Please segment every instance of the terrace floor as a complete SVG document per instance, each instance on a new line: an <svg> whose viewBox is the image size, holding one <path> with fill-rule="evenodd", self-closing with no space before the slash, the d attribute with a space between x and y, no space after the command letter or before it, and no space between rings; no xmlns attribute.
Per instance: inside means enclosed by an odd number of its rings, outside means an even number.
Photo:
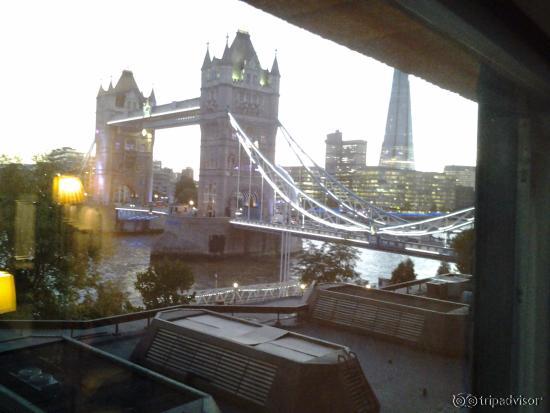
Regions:
<svg viewBox="0 0 550 413"><path fill-rule="evenodd" d="M336 328L309 322L298 323L292 319L282 320L282 328L298 333L343 345L348 347L357 354L363 370L380 402L382 412L446 412L457 411L452 405L452 394L464 392L467 381L466 361L458 359L430 353L365 335ZM84 340L89 344L120 357L129 358L135 346L145 331L136 332L126 332L116 337L109 335ZM217 400L224 411L239 411ZM243 318L258 320L254 315L246 314Z"/></svg>
<svg viewBox="0 0 550 413"><path fill-rule="evenodd" d="M309 336L347 346L357 354L365 375L379 400L382 412L446 412L457 411L452 405L452 395L466 391L468 373L465 360L434 354L362 334L281 315L281 328ZM115 334L112 326L103 327L99 329L73 332L75 337L97 348L125 359L129 359L136 345L144 334L147 327L146 319L119 324L119 334ZM276 315L266 314L235 314L235 316L273 325L277 320ZM57 330L37 332L10 332L16 336L41 335L54 336L69 335L69 331ZM293 298L277 300L265 305L290 306L302 304L304 299ZM222 400L216 400L223 411L231 413L240 411L237 407L227 404ZM9 348L10 339L0 343L3 349Z"/></svg>

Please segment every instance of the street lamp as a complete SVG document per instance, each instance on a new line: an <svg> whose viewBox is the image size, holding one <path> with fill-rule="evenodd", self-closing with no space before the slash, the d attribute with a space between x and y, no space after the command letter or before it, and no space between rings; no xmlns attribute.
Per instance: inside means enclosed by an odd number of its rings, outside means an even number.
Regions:
<svg viewBox="0 0 550 413"><path fill-rule="evenodd" d="M302 297L304 294L304 292L306 288L306 284L302 283L301 282L300 286Z"/></svg>
<svg viewBox="0 0 550 413"><path fill-rule="evenodd" d="M188 204L192 207L193 207L194 203L193 199L192 201L191 199Z"/></svg>
<svg viewBox="0 0 550 413"><path fill-rule="evenodd" d="M233 303L234 304L236 303L237 295L237 293L239 285L237 282L234 282L233 285L234 290Z"/></svg>

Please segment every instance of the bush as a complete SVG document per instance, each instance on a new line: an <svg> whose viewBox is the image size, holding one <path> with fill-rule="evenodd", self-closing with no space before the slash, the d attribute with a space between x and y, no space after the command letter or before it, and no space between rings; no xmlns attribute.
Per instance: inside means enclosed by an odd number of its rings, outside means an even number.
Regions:
<svg viewBox="0 0 550 413"><path fill-rule="evenodd" d="M309 241L306 248L299 254L297 263L294 268L300 276L303 283L310 284L315 281L329 283L351 281L360 283L361 279L359 273L354 270L359 255L356 248L350 247L343 244L325 242L319 247Z"/></svg>
<svg viewBox="0 0 550 413"><path fill-rule="evenodd" d="M451 243L451 247L453 248L457 255L456 269L461 273L466 274L473 274L475 245L475 229L469 229L464 231L463 231L454 238Z"/></svg>
<svg viewBox="0 0 550 413"><path fill-rule="evenodd" d="M184 263L180 261L164 259L149 266L146 271L138 273L135 285L136 289L140 292L145 306L148 309L189 303L193 297L184 293L194 284L194 277L190 268Z"/></svg>
<svg viewBox="0 0 550 413"><path fill-rule="evenodd" d="M417 275L414 270L414 265L413 261L409 258L399 263L397 267L393 270L390 281L391 284L396 284L415 280Z"/></svg>
<svg viewBox="0 0 550 413"><path fill-rule="evenodd" d="M446 261L441 261L436 273L436 275L439 275L448 274L452 272L449 263L445 262Z"/></svg>

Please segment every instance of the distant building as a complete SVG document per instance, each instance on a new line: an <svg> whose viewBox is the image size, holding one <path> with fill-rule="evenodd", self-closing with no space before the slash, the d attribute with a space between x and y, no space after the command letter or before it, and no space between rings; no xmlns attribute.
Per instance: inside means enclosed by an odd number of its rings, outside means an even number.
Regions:
<svg viewBox="0 0 550 413"><path fill-rule="evenodd" d="M444 166L444 173L449 176L454 178L457 184L457 185L467 187L475 188L475 181L476 167L474 166L450 165Z"/></svg>
<svg viewBox="0 0 550 413"><path fill-rule="evenodd" d="M315 182L313 178L307 171L305 167L301 166L289 166L284 168L288 173L291 177L296 185L298 187L305 193L312 198L320 201L323 199L323 195L321 192L319 186Z"/></svg>
<svg viewBox="0 0 550 413"><path fill-rule="evenodd" d="M386 129L380 157L379 166L411 170L415 170L414 159L414 152L412 130L411 104L409 82L407 74L395 69L394 71L391 94L387 118Z"/></svg>
<svg viewBox="0 0 550 413"><path fill-rule="evenodd" d="M338 172L356 170L365 167L366 163L367 140L352 140L344 141L342 138L342 133L338 130L327 135L326 144L325 167L326 170L329 174L334 175Z"/></svg>
<svg viewBox="0 0 550 413"><path fill-rule="evenodd" d="M47 156L48 161L52 162L58 165L60 173L79 173L83 168L84 154L75 150L74 148L68 147L63 147L56 149L52 150Z"/></svg>
<svg viewBox="0 0 550 413"><path fill-rule="evenodd" d="M473 207L475 203L475 191L473 187L468 186L456 185L455 188L455 209L463 209Z"/></svg>
<svg viewBox="0 0 550 413"><path fill-rule="evenodd" d="M161 171L162 167L162 161L153 160L153 172L156 172Z"/></svg>
<svg viewBox="0 0 550 413"><path fill-rule="evenodd" d="M181 172L181 176L184 176L192 179L193 181L194 177L194 172L193 168L189 167L185 167Z"/></svg>
<svg viewBox="0 0 550 413"><path fill-rule="evenodd" d="M337 178L347 187L361 197L379 207L388 210L408 212L437 212L451 211L455 209L455 189L456 185L453 179L443 173L428 172L382 167L368 166L363 169L352 172L338 173Z"/></svg>
<svg viewBox="0 0 550 413"><path fill-rule="evenodd" d="M456 209L462 209L474 206L475 200L475 182L476 166L450 165L444 167L444 173L448 176L455 180L456 184L455 193L456 205Z"/></svg>
<svg viewBox="0 0 550 413"><path fill-rule="evenodd" d="M168 168L162 168L162 161L153 161L153 200L163 200L170 203L173 202L175 190L175 186L174 173L172 169Z"/></svg>

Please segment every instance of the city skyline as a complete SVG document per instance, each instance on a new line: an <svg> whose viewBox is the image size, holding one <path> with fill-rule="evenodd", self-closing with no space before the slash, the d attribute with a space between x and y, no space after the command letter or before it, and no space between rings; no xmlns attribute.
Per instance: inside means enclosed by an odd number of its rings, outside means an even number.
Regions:
<svg viewBox="0 0 550 413"><path fill-rule="evenodd" d="M262 65L271 67L276 48L282 77L279 119L320 165L324 163L324 140L327 134L337 129L342 130L345 139L364 139L368 140L367 165L377 165L383 138L391 87L392 68L298 28L242 3L213 1L196 3L185 8L176 3L152 8L146 2L131 2L135 26L114 23L128 10L130 3L123 2L112 5L105 2L84 5L77 10L60 1L48 5L32 2L11 5L7 13L22 14L29 3L38 10L25 25L13 26L22 19L12 18L1 30L17 34L7 48L8 61L17 62L3 69L9 80L0 109L12 120L3 132L12 138L0 142L0 153L22 157L28 163L32 155L64 146L87 152L93 140L95 96L100 85L107 86L111 76L114 84L125 67L132 70L143 93L147 95L154 84L158 104L195 97L200 93L200 67L209 41L211 55L221 56L228 32L231 41L237 29L248 29ZM418 170L440 170L447 164L475 165L477 104L410 76L416 165ZM176 171L188 165L198 171L200 130L195 126L157 132L154 157ZM283 146L277 145L278 161L284 165L295 164ZM30 103L38 107L31 123L19 109ZM74 14L72 19L64 20L56 10L61 7ZM185 9L184 25L178 24L178 8ZM47 27L39 39L32 35L43 27Z"/></svg>

